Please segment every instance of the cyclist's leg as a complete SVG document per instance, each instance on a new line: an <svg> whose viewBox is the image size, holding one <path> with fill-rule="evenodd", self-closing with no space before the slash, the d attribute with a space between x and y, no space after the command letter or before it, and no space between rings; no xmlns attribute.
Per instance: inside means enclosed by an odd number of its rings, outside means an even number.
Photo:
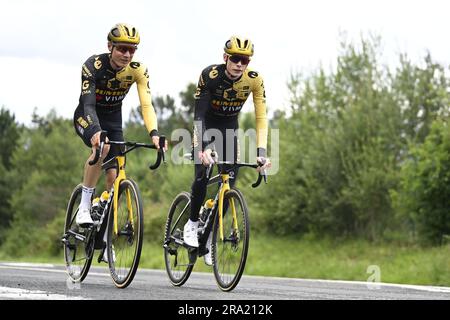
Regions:
<svg viewBox="0 0 450 320"><path fill-rule="evenodd" d="M123 133L121 115L114 113L110 115L108 114L101 123L102 127L108 132L107 135L108 139L112 141L124 141L124 137ZM110 190L117 176L117 161L112 161L105 167L106 181L106 190ZM115 145L111 145L108 153L103 161L105 163L120 154L120 150L121 146Z"/></svg>
<svg viewBox="0 0 450 320"><path fill-rule="evenodd" d="M81 225L84 224L92 224L92 220L90 214L91 201L95 191L95 187L101 174L101 162L99 162L93 166L89 165L89 161L93 160L94 153L93 151L86 161L84 169L83 184L83 188L81 198L79 214L77 216L77 223ZM75 111L74 116L74 127L76 132L87 146L92 148L90 140L93 134L95 133L84 115L84 111L83 107L79 105ZM104 154L109 151L109 146L105 146L104 150Z"/></svg>
<svg viewBox="0 0 450 320"><path fill-rule="evenodd" d="M206 167L201 164L195 164L195 178L192 184L191 189L191 205L190 220L196 222L194 221L198 221L199 210L202 205L205 198L207 189L207 185L209 177L206 176Z"/></svg>
<svg viewBox="0 0 450 320"><path fill-rule="evenodd" d="M109 140L114 141L124 141L124 138L122 126L122 119L120 110L112 113L101 114L101 117L99 117L100 124L103 129L107 132L107 136ZM117 161L110 161L104 169L105 173L106 190L109 191L112 187L115 180L117 176ZM114 145L110 145L109 153L104 157L103 163L107 162L115 157L120 154L120 146ZM107 236L105 230L106 224L101 228L100 232L103 239L103 243L106 244ZM107 262L107 250L103 250L102 257L103 261Z"/></svg>
<svg viewBox="0 0 450 320"><path fill-rule="evenodd" d="M191 187L191 205L190 220L195 222L198 221L199 211L202 205L206 195L207 189L207 184L212 172L209 172L209 176L207 176L207 168L202 164L198 154L203 141L199 141L199 146L193 146L193 156L195 167L195 177ZM201 137L209 140L213 137L208 135L208 129L215 129L216 125L216 121L206 119L205 124L204 122L206 133L205 131L206 137ZM218 139L213 133L214 139Z"/></svg>

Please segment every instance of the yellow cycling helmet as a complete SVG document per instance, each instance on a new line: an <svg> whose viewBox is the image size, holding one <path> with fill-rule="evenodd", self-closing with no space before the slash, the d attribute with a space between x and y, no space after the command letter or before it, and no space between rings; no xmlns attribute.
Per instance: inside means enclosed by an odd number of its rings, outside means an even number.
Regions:
<svg viewBox="0 0 450 320"><path fill-rule="evenodd" d="M237 36L233 36L228 40L226 42L224 48L224 50L226 53L231 55L236 54L248 56L252 56L254 53L254 45L249 39L243 38Z"/></svg>
<svg viewBox="0 0 450 320"><path fill-rule="evenodd" d="M119 23L112 27L108 35L108 41L110 41L116 43L120 42L121 43L128 43L132 44L137 45L140 43L140 36L138 30L134 27L128 24L120 23Z"/></svg>

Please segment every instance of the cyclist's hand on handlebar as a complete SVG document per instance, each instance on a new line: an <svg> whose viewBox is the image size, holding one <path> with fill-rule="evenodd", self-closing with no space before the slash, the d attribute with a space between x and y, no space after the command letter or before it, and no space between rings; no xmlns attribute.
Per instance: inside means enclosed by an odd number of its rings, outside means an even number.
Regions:
<svg viewBox="0 0 450 320"><path fill-rule="evenodd" d="M151 138L153 143L157 148L157 149L161 148L159 146L159 143L160 137L155 135ZM168 145L167 138L165 141L165 145L163 149L165 153L168 149Z"/></svg>
<svg viewBox="0 0 450 320"><path fill-rule="evenodd" d="M218 155L216 151L212 151L211 149L208 149L202 152L200 150L199 154L199 158L203 164L204 166L208 166L211 164L217 163L216 162L218 158Z"/></svg>
<svg viewBox="0 0 450 320"><path fill-rule="evenodd" d="M257 169L258 172L263 172L267 169L271 167L271 163L269 158L261 157L257 157L257 162L260 166Z"/></svg>
<svg viewBox="0 0 450 320"><path fill-rule="evenodd" d="M90 141L93 149L94 148L98 148L100 144L100 137L101 131L99 131L95 133L94 134L91 138Z"/></svg>
<svg viewBox="0 0 450 320"><path fill-rule="evenodd" d="M100 147L100 136L102 132L103 131L98 131L92 136L90 141L93 149L96 149ZM105 142L109 142L109 140L107 136L105 139Z"/></svg>

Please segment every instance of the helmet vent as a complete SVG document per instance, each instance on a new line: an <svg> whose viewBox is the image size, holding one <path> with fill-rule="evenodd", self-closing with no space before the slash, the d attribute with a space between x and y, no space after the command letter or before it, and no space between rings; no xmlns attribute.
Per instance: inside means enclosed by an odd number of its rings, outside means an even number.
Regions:
<svg viewBox="0 0 450 320"><path fill-rule="evenodd" d="M245 40L244 43L244 48L247 48L248 44L248 40Z"/></svg>
<svg viewBox="0 0 450 320"><path fill-rule="evenodd" d="M114 37L118 37L120 36L120 32L119 32L118 28L114 28L111 32L112 33Z"/></svg>
<svg viewBox="0 0 450 320"><path fill-rule="evenodd" d="M239 49L240 47L241 49L241 42L239 38L236 39Z"/></svg>

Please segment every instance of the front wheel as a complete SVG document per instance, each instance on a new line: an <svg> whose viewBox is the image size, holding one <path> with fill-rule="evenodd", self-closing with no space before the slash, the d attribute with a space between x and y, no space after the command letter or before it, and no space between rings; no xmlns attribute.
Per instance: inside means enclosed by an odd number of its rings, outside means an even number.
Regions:
<svg viewBox="0 0 450 320"><path fill-rule="evenodd" d="M175 197L170 207L167 219L164 241L164 253L166 270L170 280L174 286L182 286L188 279L192 271L193 267L195 261L192 261L196 252L189 252L189 249L183 246L183 229L190 216L190 206L191 200L190 194L186 192L182 192Z"/></svg>
<svg viewBox="0 0 450 320"><path fill-rule="evenodd" d="M241 192L236 189L232 189L224 195L223 212L223 239L221 238L219 226L219 215L217 212L214 226L212 240L212 257L214 273L219 288L224 291L230 291L234 289L239 282L244 270L248 253L249 239L249 219L247 206L244 198Z"/></svg>
<svg viewBox="0 0 450 320"><path fill-rule="evenodd" d="M114 284L119 288L125 288L132 282L138 267L140 258L143 240L143 207L140 192L135 182L131 180L127 179L120 182L117 207L117 232L115 231L114 220L114 205L111 206L108 223L107 245L106 249L108 262L110 271Z"/></svg>
<svg viewBox="0 0 450 320"><path fill-rule="evenodd" d="M76 223L76 218L81 200L82 188L82 184L78 184L75 188L72 193L67 207L64 234L62 240L64 247L64 255L67 273L73 282L82 282L87 275L91 265L94 249L94 241L92 241L92 230L79 227Z"/></svg>

